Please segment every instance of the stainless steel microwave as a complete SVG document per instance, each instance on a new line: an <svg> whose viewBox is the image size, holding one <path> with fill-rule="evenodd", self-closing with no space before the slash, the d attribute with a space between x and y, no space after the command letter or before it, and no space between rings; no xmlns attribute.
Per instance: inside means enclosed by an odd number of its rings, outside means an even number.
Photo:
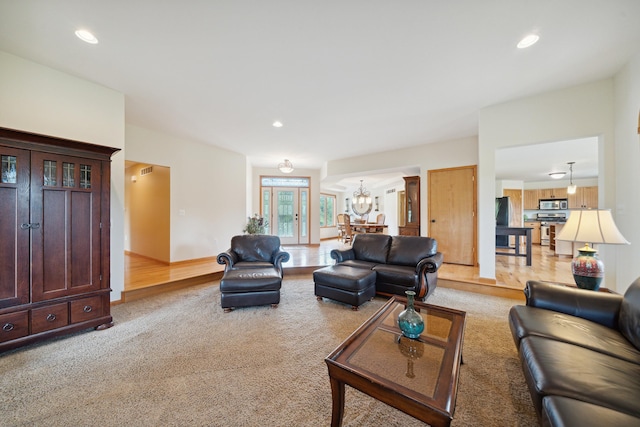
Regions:
<svg viewBox="0 0 640 427"><path fill-rule="evenodd" d="M539 210L564 210L568 209L568 199L539 199Z"/></svg>

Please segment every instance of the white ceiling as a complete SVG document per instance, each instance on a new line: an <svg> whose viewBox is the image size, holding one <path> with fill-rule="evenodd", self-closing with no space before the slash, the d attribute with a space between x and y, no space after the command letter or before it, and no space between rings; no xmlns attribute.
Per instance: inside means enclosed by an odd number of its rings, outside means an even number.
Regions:
<svg viewBox="0 0 640 427"><path fill-rule="evenodd" d="M567 172L563 179L569 180L571 174L568 162L576 162L573 166L573 179L581 179L594 178L598 176L598 141L596 137L537 144L517 147L511 147L497 150L495 159L496 165L496 179L505 180L518 180L528 182L534 182L555 181L548 175L553 172Z"/></svg>
<svg viewBox="0 0 640 427"><path fill-rule="evenodd" d="M640 0L408 0L386 1L376 0L322 1L300 0L227 1L129 0L95 1L79 0L0 0L0 49L122 92L126 95L126 122L244 153L255 166L271 167L288 157L298 168L319 168L328 160L477 135L479 110L484 106L613 76L640 46ZM524 51L514 47L520 38L533 30L541 36L539 43ZM77 28L90 29L101 42L96 45L84 44L73 35ZM270 125L280 119L285 126L278 129Z"/></svg>

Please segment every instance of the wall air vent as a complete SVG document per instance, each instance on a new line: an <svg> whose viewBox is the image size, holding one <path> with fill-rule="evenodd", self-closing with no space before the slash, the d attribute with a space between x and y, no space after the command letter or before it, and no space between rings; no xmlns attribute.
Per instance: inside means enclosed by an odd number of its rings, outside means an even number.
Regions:
<svg viewBox="0 0 640 427"><path fill-rule="evenodd" d="M153 166L149 166L140 170L140 176L143 176L149 174L153 172Z"/></svg>
<svg viewBox="0 0 640 427"><path fill-rule="evenodd" d="M388 194L396 192L396 190L397 189L393 188L388 190L387 189L386 194Z"/></svg>

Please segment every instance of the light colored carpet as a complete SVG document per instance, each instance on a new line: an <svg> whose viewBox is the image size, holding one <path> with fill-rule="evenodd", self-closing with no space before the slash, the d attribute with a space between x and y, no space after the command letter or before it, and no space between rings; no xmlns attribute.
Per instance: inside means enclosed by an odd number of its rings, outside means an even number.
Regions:
<svg viewBox="0 0 640 427"><path fill-rule="evenodd" d="M386 301L380 297L366 304L356 313L344 305L327 300L316 302L311 275L285 277L280 306L242 308L226 314L221 310L218 281L113 307L114 327L104 331L89 331L0 354L0 426L21 426L329 426L331 417L331 391L324 358ZM467 311L467 322L454 426L536 426L537 421L507 324L507 311L517 301L438 288L428 302ZM347 386L344 426L425 426L421 422Z"/></svg>

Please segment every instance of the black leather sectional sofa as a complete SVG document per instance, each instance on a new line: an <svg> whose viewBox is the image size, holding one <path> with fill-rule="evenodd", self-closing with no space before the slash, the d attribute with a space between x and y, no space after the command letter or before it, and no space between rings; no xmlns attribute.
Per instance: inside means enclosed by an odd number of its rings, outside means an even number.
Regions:
<svg viewBox="0 0 640 427"><path fill-rule="evenodd" d="M529 281L525 287L526 305L512 306L509 316L510 328L519 353L524 373L535 408L543 426L614 426L618 427L640 426L640 277L628 289L624 295L584 290L546 282Z"/></svg>

